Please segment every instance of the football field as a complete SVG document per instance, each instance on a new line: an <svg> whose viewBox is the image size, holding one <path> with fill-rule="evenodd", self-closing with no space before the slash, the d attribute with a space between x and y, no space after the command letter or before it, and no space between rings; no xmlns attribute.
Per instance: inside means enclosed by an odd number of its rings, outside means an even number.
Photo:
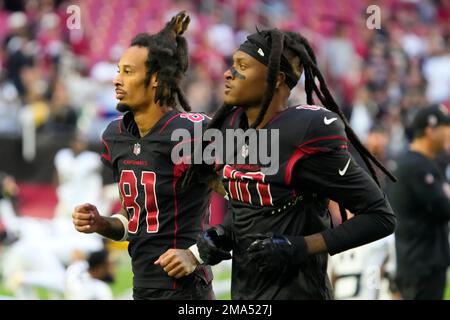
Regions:
<svg viewBox="0 0 450 320"><path fill-rule="evenodd" d="M116 275L114 283L111 284L112 291L115 299L122 300L127 300L132 299L132 274L130 258L125 250L118 250L114 253L116 264ZM231 264L227 262L218 265L213 268L214 276L213 288L216 294L216 299L221 300L230 300L230 294ZM14 299L13 293L5 288L3 284L4 283L3 278L0 284L0 299ZM36 294L39 299L43 300L54 299L45 289L36 288ZM450 282L449 282L446 289L445 296L445 300L450 300Z"/></svg>
<svg viewBox="0 0 450 320"><path fill-rule="evenodd" d="M217 266L213 268L214 276L213 288L216 294L216 299L221 300L230 300L230 296L229 287L231 279L231 271L230 266L222 263ZM115 297L119 299L127 298L126 297L128 293L131 299L131 289L130 285L132 281L132 277L131 268L130 264L124 264L124 259L118 267L117 277L115 282L112 286L113 292ZM450 282L449 282L446 289L445 296L444 300L450 300Z"/></svg>

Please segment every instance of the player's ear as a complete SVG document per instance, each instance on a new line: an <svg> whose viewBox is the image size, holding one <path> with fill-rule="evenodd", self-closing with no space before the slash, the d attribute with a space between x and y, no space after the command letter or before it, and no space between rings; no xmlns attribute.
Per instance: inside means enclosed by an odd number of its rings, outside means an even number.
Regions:
<svg viewBox="0 0 450 320"><path fill-rule="evenodd" d="M281 87L285 82L286 77L284 73L285 72L279 72L277 77L277 81L275 87L277 89Z"/></svg>
<svg viewBox="0 0 450 320"><path fill-rule="evenodd" d="M156 88L158 85L158 80L157 75L158 74L154 73L151 78L150 85L151 88Z"/></svg>

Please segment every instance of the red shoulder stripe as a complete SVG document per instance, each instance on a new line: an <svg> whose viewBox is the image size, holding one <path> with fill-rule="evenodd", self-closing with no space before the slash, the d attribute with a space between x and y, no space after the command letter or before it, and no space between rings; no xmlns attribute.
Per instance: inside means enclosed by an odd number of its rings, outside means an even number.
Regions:
<svg viewBox="0 0 450 320"><path fill-rule="evenodd" d="M101 140L104 146L105 146L106 152L101 154L102 158L103 158L109 162L111 162L110 153L110 151L108 143L103 139Z"/></svg>
<svg viewBox="0 0 450 320"><path fill-rule="evenodd" d="M297 147L298 148L300 148L306 145L310 144L314 142L326 140L342 140L347 142L348 140L348 139L342 136L338 135L334 135L332 136L326 136L317 138L304 142Z"/></svg>
<svg viewBox="0 0 450 320"><path fill-rule="evenodd" d="M177 113L177 114L173 116L168 120L167 121L161 129L160 128L159 134L161 134L170 122L177 117L180 116L180 113Z"/></svg>

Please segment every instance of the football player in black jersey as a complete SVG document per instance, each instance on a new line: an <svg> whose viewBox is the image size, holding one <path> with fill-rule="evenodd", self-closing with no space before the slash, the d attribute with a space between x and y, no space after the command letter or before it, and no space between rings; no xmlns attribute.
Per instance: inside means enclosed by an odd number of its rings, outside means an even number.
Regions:
<svg viewBox="0 0 450 320"><path fill-rule="evenodd" d="M192 132L195 126L203 126L205 117L201 114L179 112L176 108L176 97L185 112L191 110L178 84L188 67L187 44L185 39L181 36L188 26L189 18L183 11L176 16L158 33L154 35L143 33L136 36L120 59L118 74L114 81L119 111L124 112L124 116L111 122L104 132L102 139L104 147L102 159L106 166L110 167L118 184L122 203L122 211L110 217L100 216L94 204L86 204L76 207L72 218L77 231L88 233L96 232L104 236L118 241L129 240L128 250L132 259L134 299L210 299L214 297L211 284L212 276L210 267L200 266L192 253L188 248L194 244L197 236L208 222L210 187L205 183L198 183L189 188L181 188L181 178L188 166L182 162L174 163L171 158L171 151L177 142L170 139L174 129L182 128Z"/></svg>
<svg viewBox="0 0 450 320"><path fill-rule="evenodd" d="M231 257L228 251L232 250L232 282L231 295L233 299L332 299L332 291L327 274L327 256L377 240L394 232L396 221L393 212L374 175L372 177L353 160L347 146L352 143L373 173L372 161L390 177L395 179L366 149L357 138L329 91L322 75L317 67L315 55L307 40L299 34L272 29L251 34L233 55L233 64L225 73L225 101L207 127L218 129L257 129L257 136L265 129L279 131L279 170L274 174L268 174L266 165L260 162L243 164L237 159L255 151L245 151L245 145L236 147L234 162L227 159L220 166L197 165L190 168L184 181L188 184L207 174L219 173L230 200L230 211L223 224L210 228L199 237L197 245L204 263L212 265ZM331 228L328 207L329 199L336 201L344 212L344 208L356 215L335 228ZM308 105L287 107L288 97L303 72ZM324 107L314 105L313 96L314 92ZM266 143L269 149L274 144Z"/></svg>

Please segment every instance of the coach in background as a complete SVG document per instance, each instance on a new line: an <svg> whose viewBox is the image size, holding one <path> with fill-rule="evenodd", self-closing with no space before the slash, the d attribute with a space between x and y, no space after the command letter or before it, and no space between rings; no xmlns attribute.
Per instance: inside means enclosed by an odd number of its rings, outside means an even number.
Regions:
<svg viewBox="0 0 450 320"><path fill-rule="evenodd" d="M441 105L428 107L417 112L413 120L411 128L413 137L409 150L396 160L396 168L394 174L398 177L398 182L391 185L389 191L391 203L397 216L396 244L397 266L396 278L398 287L403 299L411 300L442 299L446 283L446 274L447 268L450 264L450 256L448 234L448 222L450 218L450 196L449 187L441 171L434 160L435 156L445 148L450 142L450 118L445 107Z"/></svg>

